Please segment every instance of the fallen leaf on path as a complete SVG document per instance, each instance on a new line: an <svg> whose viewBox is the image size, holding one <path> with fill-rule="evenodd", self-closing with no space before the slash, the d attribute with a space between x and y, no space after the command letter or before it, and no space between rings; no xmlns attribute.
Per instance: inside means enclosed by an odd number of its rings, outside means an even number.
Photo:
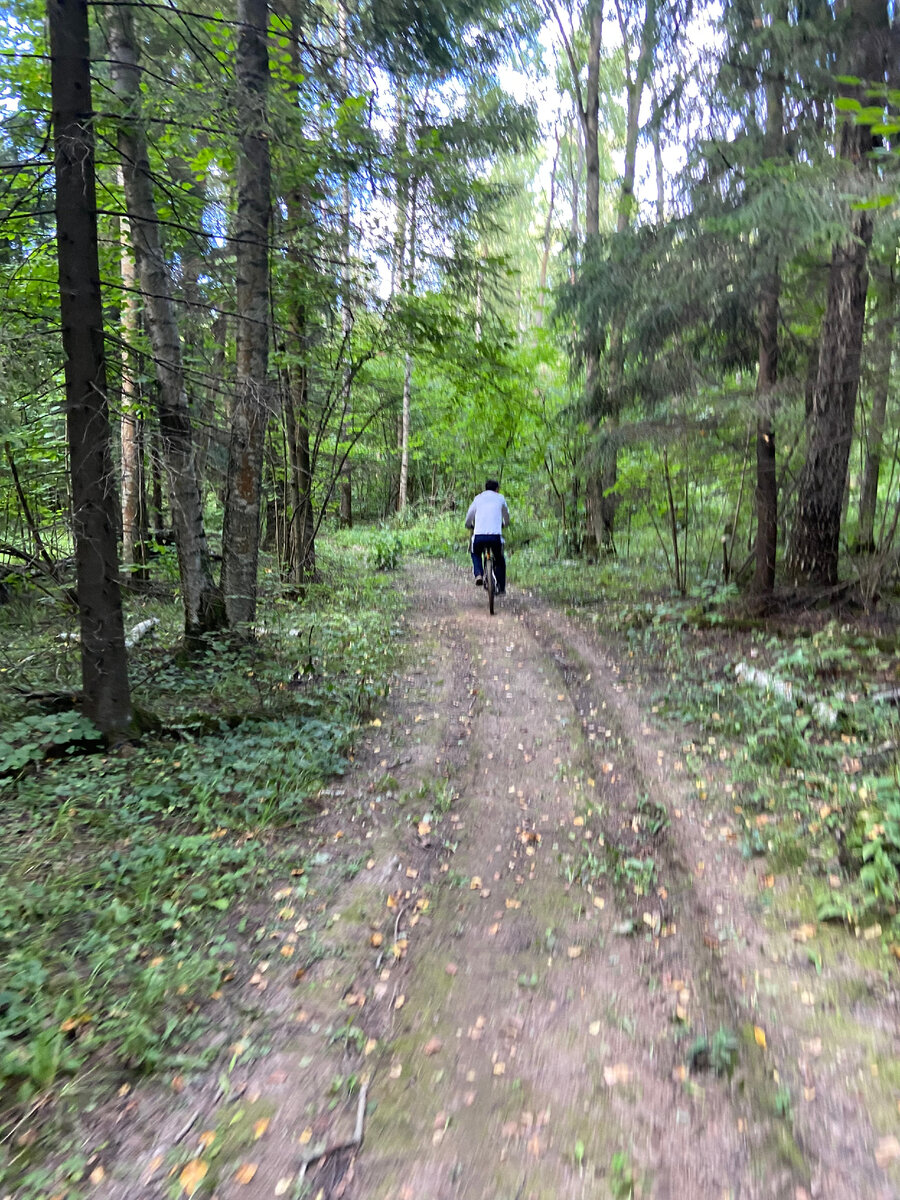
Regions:
<svg viewBox="0 0 900 1200"><path fill-rule="evenodd" d="M389 1077L393 1079L398 1079L402 1074L402 1064L398 1062L392 1065L389 1071Z"/></svg>
<svg viewBox="0 0 900 1200"><path fill-rule="evenodd" d="M579 946L570 946L567 950L567 954L568 958L573 959L580 957L583 952L583 947Z"/></svg>
<svg viewBox="0 0 900 1200"><path fill-rule="evenodd" d="M431 826L429 822L425 821L420 821L417 827L418 835L421 837L425 836L431 832Z"/></svg>
<svg viewBox="0 0 900 1200"><path fill-rule="evenodd" d="M312 1127L306 1127L301 1133L298 1138L299 1144L306 1145L310 1143L313 1133Z"/></svg>
<svg viewBox="0 0 900 1200"><path fill-rule="evenodd" d="M179 1176L179 1182L182 1188L189 1196L193 1194L208 1172L208 1164L202 1160L196 1159L186 1164Z"/></svg>
<svg viewBox="0 0 900 1200"><path fill-rule="evenodd" d="M481 877L477 876L473 876L470 882L470 890L480 890L483 886L482 882Z"/></svg>
<svg viewBox="0 0 900 1200"><path fill-rule="evenodd" d="M443 1043L441 1039L437 1037L433 1037L427 1042L423 1048L423 1053L429 1057L439 1053L443 1047Z"/></svg>
<svg viewBox="0 0 900 1200"><path fill-rule="evenodd" d="M102 1165L98 1165L90 1174L89 1179L92 1184L99 1184L105 1177L105 1171Z"/></svg>
<svg viewBox="0 0 900 1200"><path fill-rule="evenodd" d="M764 1049L767 1047L765 1030L758 1026L754 1026L754 1037L757 1045Z"/></svg>
<svg viewBox="0 0 900 1200"><path fill-rule="evenodd" d="M398 1010L404 1006L405 1002L405 994L401 994L397 996L394 1005L394 1009Z"/></svg>
<svg viewBox="0 0 900 1200"><path fill-rule="evenodd" d="M374 932L370 938L370 944L375 948L382 946L384 939L384 935L380 932Z"/></svg>
<svg viewBox="0 0 900 1200"><path fill-rule="evenodd" d="M605 906L605 898L598 896L593 896L593 906L599 910L602 910Z"/></svg>
<svg viewBox="0 0 900 1200"><path fill-rule="evenodd" d="M506 1066L505 1062L499 1061L493 1065L493 1076L501 1076L505 1074Z"/></svg>
<svg viewBox="0 0 900 1200"><path fill-rule="evenodd" d="M517 909L521 908L521 901L519 900L507 898L505 902L506 909Z"/></svg>
<svg viewBox="0 0 900 1200"><path fill-rule="evenodd" d="M598 1020L590 1023L588 1027L589 1034L592 1036L598 1036L601 1029L601 1022Z"/></svg>
<svg viewBox="0 0 900 1200"><path fill-rule="evenodd" d="M458 970L457 964L452 962L448 962L445 966L445 973L450 976L454 976L457 974Z"/></svg>
<svg viewBox="0 0 900 1200"><path fill-rule="evenodd" d="M243 1185L249 1184L257 1173L258 1167L258 1163L244 1163L239 1167L235 1173L235 1178L237 1182Z"/></svg>
<svg viewBox="0 0 900 1200"><path fill-rule="evenodd" d="M889 1135L879 1139L875 1152L876 1163L880 1168L884 1169L900 1157L900 1141L893 1135Z"/></svg>
<svg viewBox="0 0 900 1200"><path fill-rule="evenodd" d="M812 924L803 924L792 931L792 936L793 940L803 943L812 939L816 936L816 926Z"/></svg>
<svg viewBox="0 0 900 1200"><path fill-rule="evenodd" d="M264 1135L268 1128L270 1123L270 1118L264 1118L259 1120L255 1123L253 1128L255 1140L258 1140Z"/></svg>
<svg viewBox="0 0 900 1200"><path fill-rule="evenodd" d="M277 1182L274 1189L274 1194L277 1196L281 1196L287 1193L288 1190L294 1182L294 1176L281 1177Z"/></svg>
<svg viewBox="0 0 900 1200"><path fill-rule="evenodd" d="M538 1135L534 1134L529 1140L527 1144L528 1152L534 1157L539 1158L543 1152L543 1148Z"/></svg>
<svg viewBox="0 0 900 1200"><path fill-rule="evenodd" d="M612 1066L604 1067L603 1072L604 1079L607 1085L611 1087L620 1084L629 1083L631 1076L631 1072L629 1067L625 1063L620 1063Z"/></svg>
<svg viewBox="0 0 900 1200"><path fill-rule="evenodd" d="M215 1131L211 1130L206 1130L200 1134L198 1141L201 1148L205 1150L214 1142L216 1135Z"/></svg>
<svg viewBox="0 0 900 1200"><path fill-rule="evenodd" d="M814 1006L815 1002L814 996L809 991L803 991L800 996L801 1002L805 1005L810 1006Z"/></svg>

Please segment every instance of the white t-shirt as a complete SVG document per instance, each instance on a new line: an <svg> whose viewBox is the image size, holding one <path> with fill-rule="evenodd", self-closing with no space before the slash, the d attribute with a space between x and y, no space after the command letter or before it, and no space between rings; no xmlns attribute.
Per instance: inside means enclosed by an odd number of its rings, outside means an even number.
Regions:
<svg viewBox="0 0 900 1200"><path fill-rule="evenodd" d="M505 498L498 492L491 490L485 490L474 499L466 515L465 526L473 530L475 536L484 535L500 535L503 527L509 523L509 513Z"/></svg>

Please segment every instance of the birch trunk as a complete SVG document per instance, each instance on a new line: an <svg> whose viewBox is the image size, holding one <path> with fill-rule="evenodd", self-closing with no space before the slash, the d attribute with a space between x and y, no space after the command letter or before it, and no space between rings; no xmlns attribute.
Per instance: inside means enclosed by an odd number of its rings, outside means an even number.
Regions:
<svg viewBox="0 0 900 1200"><path fill-rule="evenodd" d="M109 9L108 30L113 88L123 106L118 135L127 210L149 337L153 351L158 384L155 395L178 556L186 639L191 642L224 625L225 614L221 593L213 582L204 526L184 376L182 350L173 304L170 278L161 243L141 111L139 62L134 34L132 11L118 4Z"/></svg>
<svg viewBox="0 0 900 1200"><path fill-rule="evenodd" d="M140 313L137 298L136 279L133 257L124 243L121 248L121 272L123 288L121 319L123 334L122 361L122 409L120 421L122 531L123 563L132 570L135 578L145 579L147 519L143 456L143 420L139 410L140 390L136 383L135 348L140 330Z"/></svg>
<svg viewBox="0 0 900 1200"><path fill-rule="evenodd" d="M255 621L260 530L260 504L265 435L270 406L268 383L269 286L269 228L271 197L271 172L267 120L268 81L267 8L265 0L238 0L239 37L236 64L238 130L240 134L237 163L236 271L237 281L236 322L236 392L232 414L223 534L223 588L229 625L250 625Z"/></svg>

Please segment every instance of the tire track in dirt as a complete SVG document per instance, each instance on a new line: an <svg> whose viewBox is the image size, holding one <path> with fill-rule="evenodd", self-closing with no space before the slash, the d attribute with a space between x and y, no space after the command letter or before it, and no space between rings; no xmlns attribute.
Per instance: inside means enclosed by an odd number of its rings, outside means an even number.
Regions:
<svg viewBox="0 0 900 1200"><path fill-rule="evenodd" d="M615 935L625 916L611 891L592 897L559 860L593 850L594 809L624 798L597 784L578 709L580 699L532 630L527 601L513 602L491 620L481 599L456 576L417 567L417 585L426 606L441 592L476 664L479 695L467 744L469 761L458 764L452 783L460 794L465 833L435 900L430 932L415 950L388 1055L371 1088L375 1109L357 1170L357 1197L369 1200L498 1200L626 1194L631 1182L647 1197L797 1196L808 1174L795 1145L787 1156L779 1128L748 1101L745 1090L709 1075L696 1084L681 1077L684 1027L675 1019L676 996L653 984L654 965L641 939ZM668 978L699 1020L709 980L708 959L683 946L668 958ZM633 811L635 776L618 785Z"/></svg>
<svg viewBox="0 0 900 1200"><path fill-rule="evenodd" d="M707 1029L720 1021L746 1033L740 1057L750 1067L746 1097L763 1127L762 1140L770 1153L810 1181L797 1185L796 1195L852 1200L863 1196L891 1200L900 1194L876 1161L876 1136L847 1069L830 1069L814 1064L822 1045L814 1016L802 1002L804 972L790 969L789 937L771 938L762 904L748 892L747 879L756 877L732 845L718 841L710 817L684 774L674 775L673 764L684 758L685 744L647 724L651 717L640 708L609 652L578 624L536 599L522 605L527 622L561 667L587 729L586 716L602 706L603 725L611 728L621 766L618 808L627 825L637 791L679 813L656 848L665 868L669 905L680 926L679 939L655 943L651 966L658 978L685 969L677 964L690 964L703 983ZM791 1094L816 1099L790 1114L790 1120L772 1120L773 1097L782 1083L790 1083ZM766 1055L758 1055L751 1036L758 1021L768 1030ZM622 821L613 836L622 837Z"/></svg>

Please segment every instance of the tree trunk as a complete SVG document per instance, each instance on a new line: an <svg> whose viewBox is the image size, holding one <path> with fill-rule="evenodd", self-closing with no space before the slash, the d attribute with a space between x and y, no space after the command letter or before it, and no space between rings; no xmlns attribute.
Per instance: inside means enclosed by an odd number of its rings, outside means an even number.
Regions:
<svg viewBox="0 0 900 1200"><path fill-rule="evenodd" d="M132 718L118 570L112 460L111 455L98 249L87 0L48 0L50 36L60 309L65 360L66 410L70 460L83 687L82 711L108 737L128 733Z"/></svg>
<svg viewBox="0 0 900 1200"><path fill-rule="evenodd" d="M753 590L760 594L769 594L774 590L778 531L777 467L774 419L778 373L778 317L780 290L778 263L764 243L762 253L767 268L771 260L771 271L766 272L760 292L758 311L758 353L756 457L756 506L757 520ZM784 136L784 76L770 66L766 87L766 125L764 143L764 155L767 162L776 162L782 156ZM787 20L783 5L776 13L778 20Z"/></svg>
<svg viewBox="0 0 900 1200"><path fill-rule="evenodd" d="M407 506L408 496L409 461L411 417L411 400L412 356L408 351L405 356L401 422L400 469L398 492L398 511L403 512ZM414 178L411 182L408 215L408 236L406 240L406 262L404 276L404 289L409 297L415 290L418 179Z"/></svg>
<svg viewBox="0 0 900 1200"><path fill-rule="evenodd" d="M775 270L768 278L762 290L759 306L759 343L757 397L756 461L757 466L756 501L757 523L755 554L756 560L753 591L763 594L771 593L774 587L777 545L777 526L778 522L776 456L773 415L778 374L778 307L780 286L778 274Z"/></svg>
<svg viewBox="0 0 900 1200"><path fill-rule="evenodd" d="M351 311L351 277L350 254L351 199L349 173L345 170L343 175L341 209L341 237L342 259L340 290L341 311L342 355L344 359L342 390L343 412L340 430L341 441L347 440L348 426L352 426L352 376L347 360L350 353L350 345L353 322ZM352 467L348 454L341 469L340 488L339 527L344 528L353 528L352 481ZM350 89L349 49L347 30L347 10L345 0L338 0L338 17L342 83L344 97L348 97Z"/></svg>
<svg viewBox="0 0 900 1200"><path fill-rule="evenodd" d="M635 206L634 189L641 103L656 41L656 0L647 0L637 63L632 71L627 49L628 33L622 10L618 8L623 44L626 48L626 80L627 92L626 131L623 176L618 198L616 232L621 239L633 223ZM614 528L618 497L614 491L617 478L617 435L622 405L622 382L624 371L624 313L614 321L610 330L608 358L609 363L605 412L606 435L601 448L600 461L600 527L597 531L598 541L606 552L614 552Z"/></svg>
<svg viewBox="0 0 900 1200"><path fill-rule="evenodd" d="M260 528L260 503L265 433L269 412L268 381L269 281L270 157L267 124L268 79L267 8L265 0L238 0L239 37L236 64L238 128L240 132L237 167L236 273L237 277L236 376L237 391L233 405L223 533L223 588L229 624L252 624L255 619Z"/></svg>
<svg viewBox="0 0 900 1200"><path fill-rule="evenodd" d="M136 382L135 348L139 337L140 321L134 264L127 247L123 243L120 253L123 292L121 316L123 335L122 358L122 408L120 421L123 564L132 569L135 578L145 579L147 521L143 455L143 420L139 411L139 388Z"/></svg>
<svg viewBox="0 0 900 1200"><path fill-rule="evenodd" d="M555 150L552 164L549 191L548 208L543 237L543 246L540 265L538 288L538 301L535 316L535 324L540 328L543 324L546 299L545 295L551 246L553 219L554 215L557 171L559 159L561 139L557 129Z"/></svg>
<svg viewBox="0 0 900 1200"><path fill-rule="evenodd" d="M867 258L873 231L872 211L860 208L853 212L849 240L833 248L818 365L807 432L807 455L800 480L796 515L788 563L789 574L796 582L829 586L837 582L842 505L854 424L867 289ZM886 6L877 0L851 0L848 28L849 55L846 62L853 77L881 85L888 30ZM843 121L839 155L863 177L873 146L872 129L849 118ZM840 94L866 103L865 82L858 86L845 82L839 85Z"/></svg>
<svg viewBox="0 0 900 1200"><path fill-rule="evenodd" d="M131 9L117 5L110 8L108 29L113 87L123 106L118 135L127 209L158 382L155 392L164 463L168 478L171 512L177 547L187 641L192 642L223 625L225 617L222 595L213 582L204 526L184 376L181 344L177 327L169 274L161 243L141 111L140 76Z"/></svg>
<svg viewBox="0 0 900 1200"><path fill-rule="evenodd" d="M857 547L861 552L872 553L876 550L874 531L882 447L896 327L896 284L892 268L889 268L888 278L877 290L877 316L873 333L874 371L871 414L867 431L865 461L859 508Z"/></svg>

